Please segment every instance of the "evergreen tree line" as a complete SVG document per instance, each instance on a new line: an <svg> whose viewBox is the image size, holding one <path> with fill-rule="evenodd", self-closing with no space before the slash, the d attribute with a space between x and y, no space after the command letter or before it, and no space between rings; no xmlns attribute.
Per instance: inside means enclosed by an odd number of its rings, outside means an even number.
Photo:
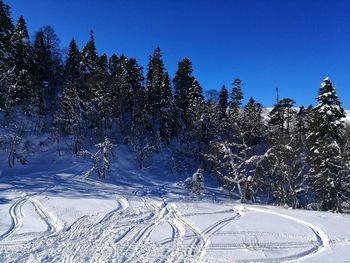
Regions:
<svg viewBox="0 0 350 263"><path fill-rule="evenodd" d="M80 50L74 39L70 42L66 58L63 59L58 36L50 26L46 26L37 31L31 43L24 18L20 16L15 26L11 19L9 6L0 0L0 111L3 117L1 125L5 128L18 124L19 117L33 120L38 134L50 133L57 146L58 153L62 154L63 139L75 155L92 145L108 145L103 154L111 150L110 141L127 144L132 147L142 169L150 154L169 148L174 152L172 160L180 164L186 159L214 175L226 190L239 195L242 202L259 202L296 207L310 207L315 209L341 211L349 205L350 174L350 131L344 122L345 113L330 79L326 78L319 88L316 107L294 108L295 102L289 98L278 99L272 110L268 111L251 97L246 105L242 105L243 96L241 79L236 78L228 90L224 85L217 94L211 93L205 98L202 88L193 74L192 62L186 58L179 62L175 77L171 79L164 65L160 47L150 55L146 75L136 59L114 54L109 57L105 54L99 55L96 49L93 30L86 45ZM10 144L9 164L13 165L16 158L26 163L18 147L22 146L17 135Z"/></svg>

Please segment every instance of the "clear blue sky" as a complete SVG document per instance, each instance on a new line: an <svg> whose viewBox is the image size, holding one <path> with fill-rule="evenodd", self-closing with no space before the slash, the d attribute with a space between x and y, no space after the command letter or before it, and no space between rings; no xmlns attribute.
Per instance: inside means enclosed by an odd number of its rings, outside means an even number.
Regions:
<svg viewBox="0 0 350 263"><path fill-rule="evenodd" d="M193 61L195 75L205 90L219 89L223 83L230 88L233 79L239 77L244 83L245 102L251 95L265 106L271 106L275 100L275 87L280 87L280 97L290 97L297 101L297 105L315 104L315 99L320 83L325 76L329 76L337 88L339 96L345 108L350 109L350 1L346 0L215 0L178 0L174 1L158 0L48 0L5 0L11 7L14 21L21 13L25 17L31 35L43 25L51 25L60 37L62 46L67 46L71 38L75 36L80 48L85 44L89 37L90 28L94 30L97 47L100 54L105 52L109 55L114 52L137 58L141 65L146 68L149 55L155 47L160 46L163 54L165 65L173 78L178 62L184 57L189 57Z"/></svg>

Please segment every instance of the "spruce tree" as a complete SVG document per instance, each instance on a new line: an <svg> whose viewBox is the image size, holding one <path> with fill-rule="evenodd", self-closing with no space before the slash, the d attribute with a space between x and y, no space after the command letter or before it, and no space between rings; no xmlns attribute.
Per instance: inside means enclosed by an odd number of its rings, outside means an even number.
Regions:
<svg viewBox="0 0 350 263"><path fill-rule="evenodd" d="M65 68L65 75L67 79L75 79L79 77L80 73L80 52L78 47L74 38L70 41L68 52L68 57L66 61Z"/></svg>
<svg viewBox="0 0 350 263"><path fill-rule="evenodd" d="M192 67L192 63L188 58L184 58L181 62L178 63L178 68L173 81L175 94L175 96L174 94L176 106L184 113L186 113L188 106L189 106L188 91L193 83L193 79L194 79L192 75L193 70Z"/></svg>
<svg viewBox="0 0 350 263"><path fill-rule="evenodd" d="M98 55L96 49L94 37L94 32L90 30L90 39L87 44L86 44L82 50L81 55L80 68L81 72L85 75L89 75L95 73L98 68Z"/></svg>
<svg viewBox="0 0 350 263"><path fill-rule="evenodd" d="M167 142L168 145L169 143L171 138L175 133L177 131L177 127L175 111L175 106L171 93L171 86L170 79L167 72L163 81L162 88L164 93L167 92L167 96L164 96L163 100L161 103L162 105L160 111L160 134L161 138Z"/></svg>
<svg viewBox="0 0 350 263"><path fill-rule="evenodd" d="M22 15L18 19L17 23L11 38L12 50L13 54L16 73L18 73L22 70L26 70L31 72L33 68L33 60L32 47L31 47L28 33L26 23Z"/></svg>
<svg viewBox="0 0 350 263"><path fill-rule="evenodd" d="M237 114L240 107L241 107L243 98L243 93L241 88L242 84L242 82L240 79L236 78L233 82L232 84L233 86L230 97L231 97L230 107L232 114Z"/></svg>
<svg viewBox="0 0 350 263"><path fill-rule="evenodd" d="M228 102L228 91L225 86L226 85L223 85L220 91L219 96L219 105L221 110L224 115L225 113L229 103Z"/></svg>
<svg viewBox="0 0 350 263"><path fill-rule="evenodd" d="M11 19L10 12L10 8L8 5L4 4L3 0L0 0L0 68L3 63L8 62L10 61L12 57L11 36L13 32L14 28L14 26Z"/></svg>
<svg viewBox="0 0 350 263"><path fill-rule="evenodd" d="M105 53L101 55L98 59L98 70L102 73L107 74L108 70L108 60L107 53L106 55Z"/></svg>
<svg viewBox="0 0 350 263"><path fill-rule="evenodd" d="M344 130L344 123L342 119L345 117L345 114L332 83L328 77L322 83L317 96L318 105L313 109L310 127L310 133L308 137L310 167L309 176L310 183L315 195L315 201L320 204L322 210L326 210L341 211L341 207L344 195L343 194L342 182L344 179L341 172L341 143Z"/></svg>
<svg viewBox="0 0 350 263"><path fill-rule="evenodd" d="M153 55L149 58L148 70L146 76L146 84L147 104L146 106L150 113L154 117L156 122L159 120L159 116L161 108L163 107L165 103L170 100L171 96L171 87L168 85L164 85L165 80L166 76L166 72L161 54L160 48L158 46L154 51Z"/></svg>
<svg viewBox="0 0 350 263"><path fill-rule="evenodd" d="M249 145L256 145L263 139L265 127L264 126L262 112L262 105L259 103L255 102L255 101L251 96L248 102L245 106L243 110L242 117L242 130L244 134L245 140Z"/></svg>

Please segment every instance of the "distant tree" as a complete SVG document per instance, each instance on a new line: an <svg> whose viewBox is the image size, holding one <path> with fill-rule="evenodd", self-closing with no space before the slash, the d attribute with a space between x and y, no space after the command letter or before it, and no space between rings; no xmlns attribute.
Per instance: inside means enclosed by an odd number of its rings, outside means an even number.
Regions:
<svg viewBox="0 0 350 263"><path fill-rule="evenodd" d="M242 104L243 97L243 93L241 88L242 84L242 82L240 79L236 78L232 83L233 87L230 95L231 99L230 106L231 113L234 117L238 112L238 111Z"/></svg>
<svg viewBox="0 0 350 263"><path fill-rule="evenodd" d="M227 108L229 104L228 99L228 91L225 86L226 85L223 85L220 91L219 96L219 104L220 108L224 115L226 112Z"/></svg>

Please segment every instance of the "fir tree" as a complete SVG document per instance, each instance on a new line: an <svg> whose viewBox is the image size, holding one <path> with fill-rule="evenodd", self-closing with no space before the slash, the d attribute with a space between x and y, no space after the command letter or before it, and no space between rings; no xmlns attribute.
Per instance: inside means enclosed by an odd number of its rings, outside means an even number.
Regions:
<svg viewBox="0 0 350 263"><path fill-rule="evenodd" d="M163 99L161 103L160 116L160 134L161 138L167 142L168 145L169 143L171 138L175 133L177 131L177 127L175 111L175 106L171 93L171 86L170 79L167 72L163 81L163 85L162 89L166 92L168 93Z"/></svg>
<svg viewBox="0 0 350 263"><path fill-rule="evenodd" d="M7 5L1 0L0 1L0 68L3 63L8 62L10 61L12 57L11 36L13 32L14 28L14 26L11 19L10 12L10 7Z"/></svg>
<svg viewBox="0 0 350 263"><path fill-rule="evenodd" d="M154 117L156 122L160 121L159 120L159 116L161 108L170 100L171 96L171 89L170 85L164 85L167 74L164 65L159 46L155 50L152 56L150 56L146 78L146 85L147 103L146 107L151 115Z"/></svg>
<svg viewBox="0 0 350 263"><path fill-rule="evenodd" d="M310 127L310 133L308 137L310 170L310 181L315 194L315 199L320 205L322 210L326 210L341 211L341 205L344 197L343 193L344 191L342 182L343 180L341 170L341 143L344 130L344 123L342 120L345 116L344 112L335 90L329 78L326 78L322 83L317 96L318 105L313 109Z"/></svg>
<svg viewBox="0 0 350 263"><path fill-rule="evenodd" d="M79 77L80 73L80 52L78 47L74 38L70 41L68 52L68 57L66 61L65 68L65 75L67 79L75 79Z"/></svg>
<svg viewBox="0 0 350 263"><path fill-rule="evenodd" d="M265 127L264 126L262 112L262 105L259 103L255 102L255 101L251 96L250 98L243 110L242 117L242 128L244 135L245 139L249 145L256 145L263 139Z"/></svg>
<svg viewBox="0 0 350 263"><path fill-rule="evenodd" d="M186 113L188 107L190 103L189 104L188 93L189 89L190 89L194 79L192 75L193 70L192 67L192 63L188 58L184 58L181 62L179 62L177 71L175 77L173 81L174 85L175 97L175 102L177 107L184 113Z"/></svg>
<svg viewBox="0 0 350 263"><path fill-rule="evenodd" d="M32 47L31 47L28 33L26 23L22 15L18 19L17 23L11 38L12 50L14 59L14 63L16 67L16 73L18 73L22 70L26 70L31 72L33 68L33 60Z"/></svg>
<svg viewBox="0 0 350 263"><path fill-rule="evenodd" d="M87 75L92 74L98 69L98 55L96 49L94 37L94 32L90 30L90 39L87 44L86 44L82 50L81 54L80 69L82 73L83 74Z"/></svg>
<svg viewBox="0 0 350 263"><path fill-rule="evenodd" d="M225 113L229 104L228 101L228 91L225 86L226 85L223 85L220 91L219 96L219 105L221 110L223 114L224 116L225 114Z"/></svg>
<svg viewBox="0 0 350 263"><path fill-rule="evenodd" d="M99 57L98 60L98 70L102 73L106 74L108 71L108 58L106 54L105 53Z"/></svg>
<svg viewBox="0 0 350 263"><path fill-rule="evenodd" d="M232 114L237 114L240 107L241 107L243 98L243 93L241 88L242 84L242 82L240 79L236 78L233 82L232 84L233 86L230 97L231 97L230 107Z"/></svg>

